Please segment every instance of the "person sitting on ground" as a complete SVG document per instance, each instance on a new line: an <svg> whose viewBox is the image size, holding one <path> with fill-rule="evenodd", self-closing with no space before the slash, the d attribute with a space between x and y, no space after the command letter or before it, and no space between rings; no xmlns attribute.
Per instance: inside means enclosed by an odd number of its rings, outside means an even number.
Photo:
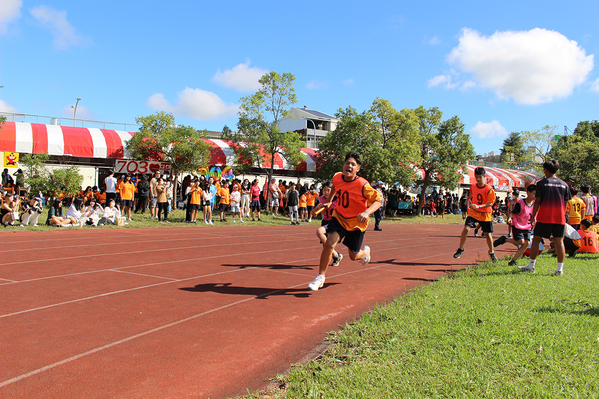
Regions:
<svg viewBox="0 0 599 399"><path fill-rule="evenodd" d="M581 220L580 228L578 231L581 237L580 240L580 246L577 253L589 253L594 254L599 253L599 249L598 236L595 231L590 229L592 225L592 221L587 219Z"/></svg>
<svg viewBox="0 0 599 399"><path fill-rule="evenodd" d="M117 219L120 215L120 213L116 207L114 199L108 199L108 206L105 207L102 218L98 221L98 225L112 224L115 225L117 224Z"/></svg>
<svg viewBox="0 0 599 399"><path fill-rule="evenodd" d="M513 239L503 235L493 242L494 247L502 245L507 242L514 245L519 248L509 263L510 267L517 265L517 261L524 253L528 247L530 242L530 232L533 226L532 212L533 210L536 192L536 185L532 184L527 187L527 197L524 199L519 199L514 205L510 213L507 223L512 226L511 232Z"/></svg>
<svg viewBox="0 0 599 399"><path fill-rule="evenodd" d="M55 225L59 227L62 227L70 225L74 225L78 222L74 219L68 218L69 217L63 218L62 199L56 198L49 208L48 214L46 222L46 225Z"/></svg>
<svg viewBox="0 0 599 399"><path fill-rule="evenodd" d="M2 201L0 217L3 225L6 227L8 225L14 225L15 221L18 220L18 216L19 202L18 198L9 192L4 197Z"/></svg>
<svg viewBox="0 0 599 399"><path fill-rule="evenodd" d="M23 212L21 215L21 225L37 226L37 223L39 216L43 211L41 199L36 197L32 195L28 200L23 203Z"/></svg>
<svg viewBox="0 0 599 399"><path fill-rule="evenodd" d="M76 222L72 224L74 225L81 224L82 216L81 210L83 205L83 198L79 197L76 197L72 202L72 203L67 210L66 215L67 218L76 220L74 221Z"/></svg>
<svg viewBox="0 0 599 399"><path fill-rule="evenodd" d="M97 226L99 219L100 219L96 205L96 201L95 198L90 198L86 205L83 209L82 212L81 222L81 226L84 224L88 225Z"/></svg>
<svg viewBox="0 0 599 399"><path fill-rule="evenodd" d="M565 224L564 231L563 240L563 244L565 251L570 257L574 257L578 251L581 245L581 237L579 231L575 229L569 224ZM550 238L550 247L546 252L553 254L557 254L556 246L554 238Z"/></svg>

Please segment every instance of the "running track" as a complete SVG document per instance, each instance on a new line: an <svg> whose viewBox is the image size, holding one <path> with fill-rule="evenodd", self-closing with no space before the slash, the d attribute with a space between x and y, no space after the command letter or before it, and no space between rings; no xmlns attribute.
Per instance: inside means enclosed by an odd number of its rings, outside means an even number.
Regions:
<svg viewBox="0 0 599 399"><path fill-rule="evenodd" d="M315 277L321 248L315 236L315 226L304 226L131 229L60 229L44 232L0 231L0 398L226 398L261 389L269 378L286 371L290 365L315 357L328 332L412 288L487 257L485 240L470 237L464 255L458 260L452 259L462 225L384 225L384 232L367 231L365 241L373 250L372 262L365 267L346 258L339 267L329 269L326 285L317 292L308 291L307 284Z"/></svg>

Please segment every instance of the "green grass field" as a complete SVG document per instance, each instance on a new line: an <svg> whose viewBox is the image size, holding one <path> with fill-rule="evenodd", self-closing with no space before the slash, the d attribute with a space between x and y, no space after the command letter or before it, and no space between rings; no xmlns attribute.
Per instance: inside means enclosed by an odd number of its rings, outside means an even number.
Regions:
<svg viewBox="0 0 599 399"><path fill-rule="evenodd" d="M563 277L551 276L557 261L550 254L538 257L536 274L522 273L507 265L507 259L493 264L486 262L409 292L405 295L364 315L361 319L330 334L328 350L317 360L305 365L293 366L288 376L279 376L281 389L267 394L254 394L249 397L297 398L599 398L599 255L578 255L575 259L567 258Z"/></svg>

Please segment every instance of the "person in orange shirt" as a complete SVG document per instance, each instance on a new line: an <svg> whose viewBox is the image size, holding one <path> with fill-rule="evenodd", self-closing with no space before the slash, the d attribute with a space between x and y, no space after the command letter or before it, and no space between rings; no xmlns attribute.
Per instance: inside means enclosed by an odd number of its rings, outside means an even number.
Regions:
<svg viewBox="0 0 599 399"><path fill-rule="evenodd" d="M580 228L578 231L581 237L580 240L580 248L578 249L578 253L589 253L594 254L599 253L599 248L598 237L596 232L590 229L592 225L592 221L587 219L581 220Z"/></svg>
<svg viewBox="0 0 599 399"><path fill-rule="evenodd" d="M467 202L468 208L468 216L461 234L459 247L453 258L459 258L464 251L464 246L471 228L475 228L477 223L481 225L489 250L489 256L493 262L497 261L494 250L492 234L493 230L492 219L492 207L495 202L496 197L494 189L485 182L486 170L481 167L476 167L475 174L476 184L471 185L470 192Z"/></svg>
<svg viewBox="0 0 599 399"><path fill-rule="evenodd" d="M191 212L190 217L190 223L197 223L197 215L198 211L202 208L203 200L203 193L200 187L198 178L196 177L191 185L191 188L189 192L190 198L190 208Z"/></svg>
<svg viewBox="0 0 599 399"><path fill-rule="evenodd" d="M309 289L316 291L324 285L326 272L331 261L336 246L342 239L344 245L348 247L350 260L359 261L365 265L369 263L371 258L370 246L365 245L362 250L362 244L365 232L367 228L370 215L380 207L382 199L380 193L373 189L366 179L357 176L362 163L361 157L356 152L349 152L345 157L343 171L335 174L332 183L333 187L322 206L327 210L331 207L334 196L337 195L337 200L332 219L327 226L328 238L324 244L320 259L319 273L314 280L308 285Z"/></svg>
<svg viewBox="0 0 599 399"><path fill-rule="evenodd" d="M123 208L122 211L122 215L126 214L129 221L131 221L131 209L133 205L133 200L135 189L135 187L131 180L131 175L126 175L125 180L121 183L120 190L121 204Z"/></svg>
<svg viewBox="0 0 599 399"><path fill-rule="evenodd" d="M218 189L217 193L220 197L220 222L226 222L225 215L229 205L230 201L229 182L225 180L223 186Z"/></svg>
<svg viewBox="0 0 599 399"><path fill-rule="evenodd" d="M571 225L575 230L579 230L582 217L585 213L586 209L586 205L584 201L576 196L578 194L578 190L574 187L570 187L570 192L572 197L566 204L566 219L567 223Z"/></svg>
<svg viewBox="0 0 599 399"><path fill-rule="evenodd" d="M301 195L300 194L299 206L298 211L299 209L299 214L301 218L302 222L307 222L308 217L307 214L307 202L308 192L305 193Z"/></svg>
<svg viewBox="0 0 599 399"><path fill-rule="evenodd" d="M308 218L307 222L311 222L312 220L312 211L314 208L316 197L317 199L319 195L316 191L316 187L313 185L310 186L310 191L306 192L307 218Z"/></svg>

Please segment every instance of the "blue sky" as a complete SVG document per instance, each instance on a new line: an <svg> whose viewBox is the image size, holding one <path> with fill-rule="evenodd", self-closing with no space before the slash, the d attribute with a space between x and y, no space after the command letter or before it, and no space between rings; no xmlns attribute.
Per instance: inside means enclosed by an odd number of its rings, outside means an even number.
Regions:
<svg viewBox="0 0 599 399"><path fill-rule="evenodd" d="M420 1L312 1L292 2L270 1L182 1L160 2L136 1L1 0L0 5L0 86L0 111L72 118L76 97L81 97L76 117L95 120L134 123L136 117L163 110L175 113L177 123L220 132L225 124L235 129L239 99L256 91L258 78L267 71L290 72L296 76L297 107L305 106L333 115L337 109L351 106L361 111L369 108L376 96L389 100L396 109L438 106L446 119L456 115L463 121L478 154L498 150L509 132L539 129L548 124L573 130L580 120L599 120L599 59L599 1Z"/></svg>

